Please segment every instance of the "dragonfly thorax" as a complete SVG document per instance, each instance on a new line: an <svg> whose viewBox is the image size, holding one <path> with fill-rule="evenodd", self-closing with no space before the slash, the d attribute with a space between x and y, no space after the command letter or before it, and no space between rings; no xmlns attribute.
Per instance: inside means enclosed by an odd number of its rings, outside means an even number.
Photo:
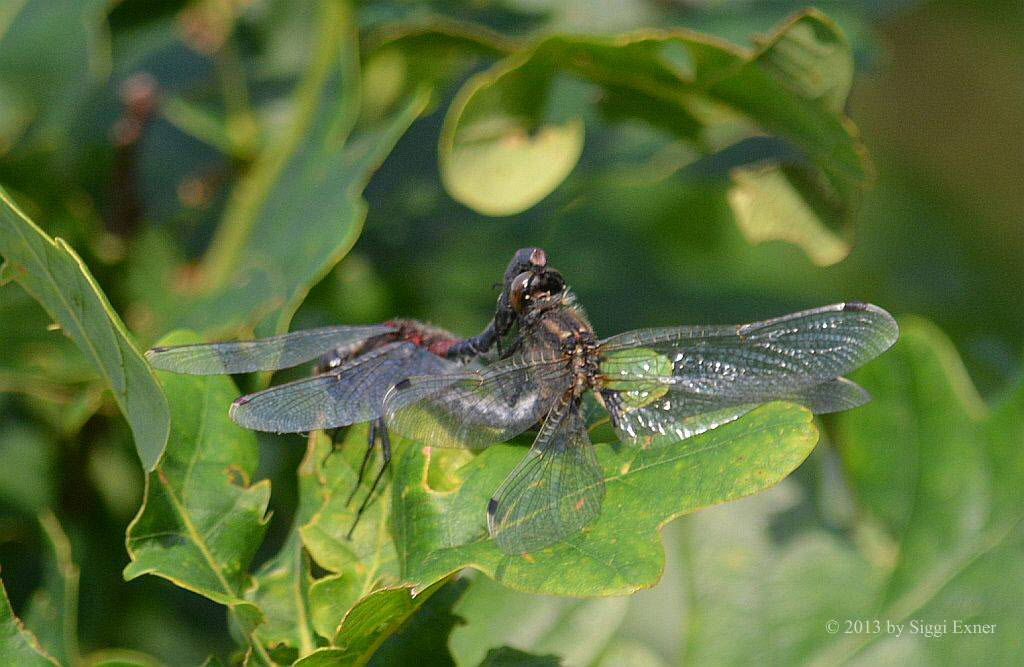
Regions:
<svg viewBox="0 0 1024 667"><path fill-rule="evenodd" d="M552 329L557 330L560 352L567 364L573 379L572 390L578 396L593 386L598 377L599 369L598 341L589 324L579 313L567 311L568 317L551 318Z"/></svg>

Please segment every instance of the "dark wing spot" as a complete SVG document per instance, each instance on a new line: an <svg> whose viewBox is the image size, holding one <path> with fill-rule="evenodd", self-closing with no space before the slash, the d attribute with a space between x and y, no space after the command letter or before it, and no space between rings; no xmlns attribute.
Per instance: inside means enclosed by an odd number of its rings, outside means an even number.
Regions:
<svg viewBox="0 0 1024 667"><path fill-rule="evenodd" d="M250 402L252 395L247 395L239 398L234 401L232 405L234 407L243 405Z"/></svg>
<svg viewBox="0 0 1024 667"><path fill-rule="evenodd" d="M495 498L491 498L488 503L487 513L492 516L495 514L498 507L498 500Z"/></svg>
<svg viewBox="0 0 1024 667"><path fill-rule="evenodd" d="M845 311L866 311L870 310L869 304L863 302L856 301L852 302L845 302L843 309Z"/></svg>
<svg viewBox="0 0 1024 667"><path fill-rule="evenodd" d="M411 386L410 380L406 378L398 382L394 385L394 389L400 391L407 389Z"/></svg>

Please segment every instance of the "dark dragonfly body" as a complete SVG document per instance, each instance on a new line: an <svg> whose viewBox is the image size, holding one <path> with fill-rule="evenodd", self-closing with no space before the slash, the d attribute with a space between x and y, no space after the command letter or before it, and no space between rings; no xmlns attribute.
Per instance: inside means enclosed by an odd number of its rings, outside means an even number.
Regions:
<svg viewBox="0 0 1024 667"><path fill-rule="evenodd" d="M390 386L412 375L442 375L459 369L500 342L515 322L505 289L498 298L494 319L481 334L465 340L437 327L413 320L399 319L375 325L329 327L299 331L258 340L152 348L145 354L154 367L179 373L205 375L279 370L317 359L313 377L275 386L237 399L230 407L231 419L247 429L278 433L299 433L332 429L370 421L369 441L353 495L360 486L370 456L379 444L383 463L357 513L356 523L388 466L391 456L390 435L382 417L383 399ZM528 247L515 253L505 274L514 276L526 271L543 269L547 258L542 250Z"/></svg>
<svg viewBox="0 0 1024 667"><path fill-rule="evenodd" d="M442 375L409 377L397 383L384 398L385 419L393 431L436 447L480 448L509 439L539 423L540 429L527 456L507 477L487 505L488 530L500 549L513 554L538 550L575 534L599 515L604 495L604 480L585 427L580 401L588 390L609 413L612 424L623 443L641 447L666 446L736 419L761 404L780 399L802 404L819 414L857 407L870 399L866 391L842 376L877 356L894 344L899 330L891 315L876 306L857 302L836 304L746 325L679 327L635 330L600 341L559 273L543 262L507 279L499 305L516 334L500 360L482 369L461 369Z"/></svg>

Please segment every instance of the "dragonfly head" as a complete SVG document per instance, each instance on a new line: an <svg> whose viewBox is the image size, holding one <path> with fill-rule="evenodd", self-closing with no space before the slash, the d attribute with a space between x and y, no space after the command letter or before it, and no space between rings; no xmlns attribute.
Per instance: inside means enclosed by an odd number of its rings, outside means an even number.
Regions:
<svg viewBox="0 0 1024 667"><path fill-rule="evenodd" d="M564 288L564 282L559 272L547 267L547 256L543 249L535 247L527 247L517 251L510 262L504 275L502 289L494 319L494 326L499 336L504 336L512 327L518 316L523 314L544 295L551 296L561 293Z"/></svg>

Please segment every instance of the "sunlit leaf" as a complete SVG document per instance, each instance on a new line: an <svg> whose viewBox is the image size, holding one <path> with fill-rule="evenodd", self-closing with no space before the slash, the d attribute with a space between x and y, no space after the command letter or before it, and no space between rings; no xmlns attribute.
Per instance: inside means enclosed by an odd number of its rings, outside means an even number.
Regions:
<svg viewBox="0 0 1024 667"><path fill-rule="evenodd" d="M357 475L367 443L367 428L362 425L349 428L338 450L322 461L318 492L321 503L311 518L299 529L303 543L316 563L332 574L313 582L310 592L311 615L317 632L329 639L337 633L342 620L356 602L379 588L399 584L399 576L394 544L388 526L388 514L391 504L391 495L387 489L379 489L349 537L359 505L368 491L379 462L369 466L362 488L355 494Z"/></svg>
<svg viewBox="0 0 1024 667"><path fill-rule="evenodd" d="M313 582L308 555L304 550L298 529L308 522L323 500L320 493L323 484L321 467L324 459L330 451L330 442L315 435L310 437L306 454L298 468L299 490L298 509L289 535L279 553L262 565L253 575L255 586L245 595L264 611L265 621L257 628L256 637L274 657L289 655L292 660L310 653L316 648L310 602L310 587ZM336 623L327 636L333 633Z"/></svg>
<svg viewBox="0 0 1024 667"><path fill-rule="evenodd" d="M393 539L388 528L388 515L391 504L391 491L380 488L349 538L358 506L369 490L378 463L372 463L362 485L355 495L357 471L362 462L367 440L367 428L361 425L351 428L335 450L324 434L313 434L300 476L304 506L296 523L304 545L312 557L328 574L313 581L305 591L308 608L302 612L318 635L343 651L321 650L304 654L304 660L323 661L334 659L362 664L404 626L409 618L443 581L432 582L427 591L415 591L410 587L398 587L399 575ZM294 569L287 574L294 593L299 592ZM401 639L394 639L391 651L403 651ZM285 638L285 643L295 646L295 639ZM258 636L270 636L269 627ZM316 510L310 518L310 506ZM270 608L280 607L275 601Z"/></svg>
<svg viewBox="0 0 1024 667"><path fill-rule="evenodd" d="M228 418L227 407L239 393L230 378L223 376L192 376L161 372L160 376L171 408L171 434L168 447L155 470L147 475L144 503L127 531L126 544L131 561L123 570L126 581L145 574L154 574L229 607L236 621L244 628L254 629L263 615L257 607L242 598L250 583L248 566L266 530L270 487L267 481L251 483L259 455L254 434L239 427ZM181 333L168 336L162 344L181 344L198 341L197 336Z"/></svg>
<svg viewBox="0 0 1024 667"><path fill-rule="evenodd" d="M397 469L393 526L404 581L422 586L463 567L475 567L508 587L528 592L586 596L623 594L654 585L660 577L664 556L657 529L679 515L766 489L781 480L807 456L818 438L807 411L784 403L761 406L747 417L670 446L647 450L603 444L597 446L599 460L604 470L607 490L600 517L580 533L550 547L530 554L511 556L501 551L488 536L485 515L488 499L525 452L522 448L503 444L490 447L460 470L461 487L454 491L437 491L424 484L432 456L420 447L411 448ZM572 571L571 578L559 573Z"/></svg>
<svg viewBox="0 0 1024 667"><path fill-rule="evenodd" d="M732 184L727 195L729 203L735 214L737 222L747 241L753 244L774 240L783 240L802 247L814 263L823 266L833 264L843 259L849 251L849 243L821 224L820 218L787 178L785 172L779 168L753 169L736 168L732 174Z"/></svg>
<svg viewBox="0 0 1024 667"><path fill-rule="evenodd" d="M52 239L22 213L4 192L0 189L0 253L14 279L36 299L104 377L118 405L131 426L140 460L147 470L152 470L168 441L168 404L151 370L133 345L121 321L92 277L88 269L72 248L60 239Z"/></svg>

